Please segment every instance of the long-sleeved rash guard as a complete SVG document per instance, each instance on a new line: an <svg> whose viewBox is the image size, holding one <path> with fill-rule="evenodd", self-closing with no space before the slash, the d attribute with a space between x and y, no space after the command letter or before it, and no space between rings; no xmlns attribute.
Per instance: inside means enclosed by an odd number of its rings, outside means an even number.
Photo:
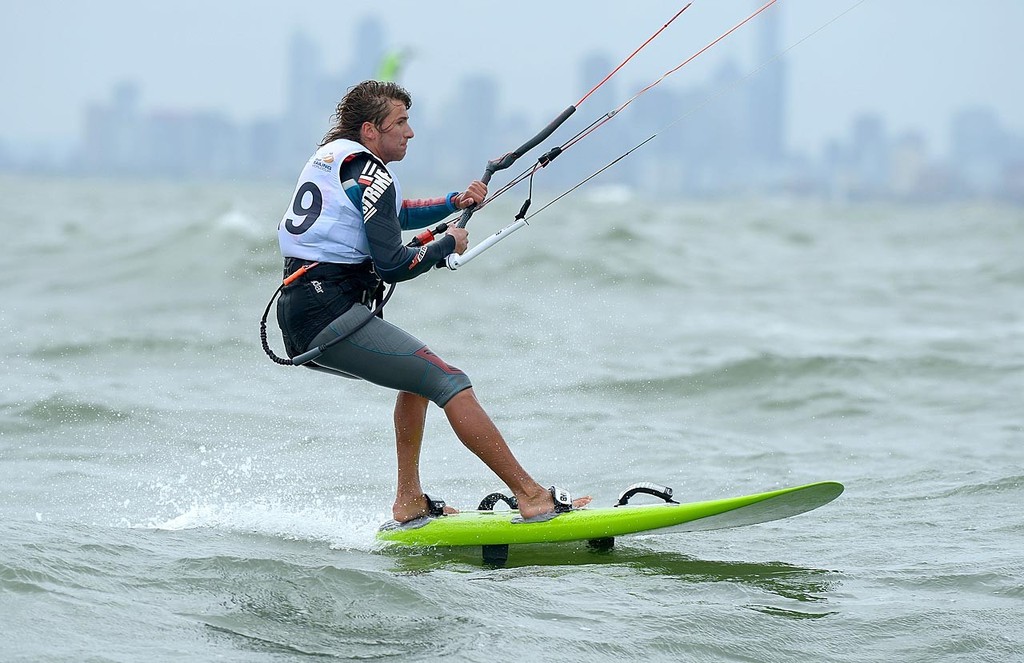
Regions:
<svg viewBox="0 0 1024 663"><path fill-rule="evenodd" d="M339 174L345 193L353 204L362 211L369 252L377 272L384 281L395 282L411 279L427 271L455 250L455 237L447 235L422 247L412 248L405 246L402 240L402 231L423 228L439 221L457 210L453 201L457 193L450 193L443 198L412 200L403 201L401 209L397 209L394 177L375 159L367 153L357 153L348 157L342 165Z"/></svg>

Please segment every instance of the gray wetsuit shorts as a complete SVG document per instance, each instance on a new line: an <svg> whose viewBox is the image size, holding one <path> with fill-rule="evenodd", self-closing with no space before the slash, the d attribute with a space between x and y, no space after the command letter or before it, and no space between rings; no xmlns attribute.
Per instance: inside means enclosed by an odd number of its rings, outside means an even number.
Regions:
<svg viewBox="0 0 1024 663"><path fill-rule="evenodd" d="M389 388L421 395L443 408L454 395L472 386L468 376L459 369L449 365L428 349L424 343L398 327L374 316L365 326L327 350L307 366L347 377L361 379ZM312 340L307 349L312 349L347 333L366 319L371 313L365 305L355 304L343 314L336 318Z"/></svg>

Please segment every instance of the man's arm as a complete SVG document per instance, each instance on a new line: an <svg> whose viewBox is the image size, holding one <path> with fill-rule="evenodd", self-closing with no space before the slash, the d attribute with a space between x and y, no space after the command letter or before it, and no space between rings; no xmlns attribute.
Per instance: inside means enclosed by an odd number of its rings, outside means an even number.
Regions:
<svg viewBox="0 0 1024 663"><path fill-rule="evenodd" d="M386 168L368 154L362 153L345 162L339 174L346 193L355 205L362 210L370 255L374 262L376 270L384 281L393 282L408 280L426 272L456 249L456 239L448 235L419 248L406 247L402 241L400 215L395 203L395 189L392 177Z"/></svg>
<svg viewBox="0 0 1024 663"><path fill-rule="evenodd" d="M474 180L468 184L463 192L451 192L445 198L405 201L399 215L401 226L404 230L411 230L425 227L443 219L453 212L462 210L472 205L479 205L485 201L487 193L487 186L482 181Z"/></svg>
<svg viewBox="0 0 1024 663"><path fill-rule="evenodd" d="M454 201L460 192L453 192L442 198L405 200L398 216L402 230L412 230L426 227L442 220L459 209Z"/></svg>

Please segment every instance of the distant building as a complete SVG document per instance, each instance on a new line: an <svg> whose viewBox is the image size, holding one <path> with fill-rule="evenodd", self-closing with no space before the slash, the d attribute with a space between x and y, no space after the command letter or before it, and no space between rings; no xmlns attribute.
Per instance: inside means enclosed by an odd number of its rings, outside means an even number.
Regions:
<svg viewBox="0 0 1024 663"><path fill-rule="evenodd" d="M888 184L894 196L900 199L910 200L926 197L934 192L929 190L929 180L934 177L924 137L919 133L909 133L898 137L893 146L890 162L890 176Z"/></svg>
<svg viewBox="0 0 1024 663"><path fill-rule="evenodd" d="M850 148L851 165L853 178L853 195L857 198L868 198L880 196L884 193L890 180L891 162L890 144L882 118L874 114L865 114L857 117L852 128L852 136Z"/></svg>
<svg viewBox="0 0 1024 663"><path fill-rule="evenodd" d="M93 105L86 109L79 165L86 173L131 173L141 162L140 148L143 144L143 128L139 108L140 93L137 83L123 82L115 86L109 103Z"/></svg>
<svg viewBox="0 0 1024 663"><path fill-rule="evenodd" d="M911 132L892 134L879 114L866 113L856 117L844 136L831 140L818 155L794 155L786 147L788 71L782 48L780 11L772 6L756 22L753 65L724 62L704 84L681 89L671 80L653 89L537 176L537 188L566 190L657 133L657 137L602 174L591 184L663 196L722 197L775 193L852 200L935 201L955 198L998 199L1024 203L1024 138L1005 127L990 107L964 108L950 120L951 157L943 162L931 154L922 134ZM288 45L284 96L280 114L240 124L216 110L142 109L142 90L136 82L117 83L106 100L86 107L80 144L72 159L32 145L0 145L0 169L143 177L291 180L328 129L338 101L352 85L375 75L390 50L381 20L369 17L357 25L350 44L340 41L350 60L337 63L338 43L323 48L298 31ZM538 108L541 118L505 112L500 81L478 74L461 81L456 99L417 98L412 120L417 134L407 159L394 166L412 195L458 185L481 174L486 163L534 134L563 108ZM621 73L597 90L552 138L495 182L499 185L529 167L540 153L563 143L620 105L644 85ZM599 51L579 62L577 92L581 98L610 73L618 61Z"/></svg>
<svg viewBox="0 0 1024 663"><path fill-rule="evenodd" d="M275 157L294 165L307 158L324 133L325 119L333 108L329 103L323 101L322 83L324 78L321 49L304 33L297 32L292 35L288 48L285 87L284 112L280 122L275 123L263 122L263 130L259 134L269 138L264 131L273 126L279 135L272 140L276 148Z"/></svg>
<svg viewBox="0 0 1024 663"><path fill-rule="evenodd" d="M951 129L952 161L969 193L991 196L1002 186L1008 153L1008 136L993 111L987 108L971 108L958 112L952 120Z"/></svg>
<svg viewBox="0 0 1024 663"><path fill-rule="evenodd" d="M206 177L229 178L235 175L249 174L250 166L244 159L239 129L222 114L209 111L184 112L180 111L160 111L147 116L144 122L142 145L145 153L142 157L146 168L152 173L176 177Z"/></svg>
<svg viewBox="0 0 1024 663"><path fill-rule="evenodd" d="M226 177L246 172L245 155L239 129L224 115L211 111L185 111L171 110L143 113L139 111L140 89L135 83L123 83L115 86L110 103L93 105L86 110L83 138L77 163L80 171L86 174L111 174L141 176L189 177Z"/></svg>
<svg viewBox="0 0 1024 663"><path fill-rule="evenodd" d="M781 33L781 8L777 5L765 11L758 19L756 36L755 61L764 65L745 85L746 99L748 151L753 159L763 164L780 164L786 159L785 130L787 83L786 62L780 57L783 51Z"/></svg>

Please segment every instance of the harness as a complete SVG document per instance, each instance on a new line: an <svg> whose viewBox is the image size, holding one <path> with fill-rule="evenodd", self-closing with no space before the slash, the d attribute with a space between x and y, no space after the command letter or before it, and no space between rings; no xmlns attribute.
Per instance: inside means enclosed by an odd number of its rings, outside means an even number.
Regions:
<svg viewBox="0 0 1024 663"><path fill-rule="evenodd" d="M372 261L368 260L357 264L324 263L296 258L286 258L282 290L296 285L296 281L305 277L310 271L315 269L314 273L306 278L311 282L325 282L336 286L347 292L357 292L361 295L355 301L365 305L378 302L383 293L382 282L374 269Z"/></svg>
<svg viewBox="0 0 1024 663"><path fill-rule="evenodd" d="M375 317L383 318L383 308L394 291L394 284L385 292L384 285L374 269L372 261L368 260L357 264L323 263L295 258L285 258L284 279L269 301L260 322L260 335L263 348L268 357L277 364L299 366L312 361L328 348L350 336L361 329ZM286 289L298 286L300 279L305 279L316 289L321 292L324 284L340 289L353 304L359 303L371 309L364 320L344 334L308 351L291 358L283 358L276 355L270 347L267 338L267 318L276 299Z"/></svg>

